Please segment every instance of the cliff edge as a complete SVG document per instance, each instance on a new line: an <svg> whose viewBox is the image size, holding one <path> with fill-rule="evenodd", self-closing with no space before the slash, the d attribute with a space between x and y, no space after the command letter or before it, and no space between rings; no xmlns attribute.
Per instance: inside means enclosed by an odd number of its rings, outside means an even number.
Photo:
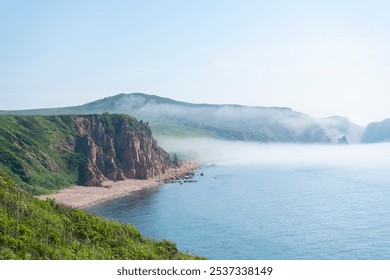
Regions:
<svg viewBox="0 0 390 280"><path fill-rule="evenodd" d="M86 160L85 165L80 167L79 183L86 186L100 186L105 179L113 180L136 179L147 179L165 173L166 169L173 166L168 153L158 146L157 142L153 139L151 130L148 125L137 121L133 118L121 115L97 115L79 116L75 117L76 129L78 133L75 148L75 152L84 156Z"/></svg>
<svg viewBox="0 0 390 280"><path fill-rule="evenodd" d="M153 138L151 130L148 124L127 115L111 114L106 113L101 115L72 115L50 116L0 116L0 167L4 170L25 189L35 194L43 194L75 184L87 186L101 186L104 180L145 179L164 174L169 167L175 167L175 162L171 160L168 153L163 150Z"/></svg>

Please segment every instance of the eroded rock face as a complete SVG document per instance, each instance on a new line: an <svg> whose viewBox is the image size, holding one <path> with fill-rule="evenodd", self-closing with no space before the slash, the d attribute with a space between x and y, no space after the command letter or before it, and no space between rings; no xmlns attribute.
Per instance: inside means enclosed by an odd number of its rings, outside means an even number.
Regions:
<svg viewBox="0 0 390 280"><path fill-rule="evenodd" d="M165 172L167 168L173 166L168 154L158 146L157 142L152 137L152 133L148 125L126 116L105 114L103 115L94 115L80 116L76 117L77 129L79 136L76 142L75 151L83 155L86 159L84 166L80 168L79 183L86 186L101 186L104 179L115 180L124 180L125 178L138 179L145 179L150 178Z"/></svg>

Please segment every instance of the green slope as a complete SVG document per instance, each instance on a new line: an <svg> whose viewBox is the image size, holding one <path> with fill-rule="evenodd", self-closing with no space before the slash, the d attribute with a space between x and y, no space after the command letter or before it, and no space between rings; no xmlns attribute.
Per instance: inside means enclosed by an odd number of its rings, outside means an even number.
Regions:
<svg viewBox="0 0 390 280"><path fill-rule="evenodd" d="M75 142L78 136L76 120L76 116L0 116L0 259L153 259L198 259L200 258L179 252L175 245L168 241L154 241L142 237L134 227L91 215L83 211L56 204L53 200L41 201L31 195L45 193L68 186L76 182L79 174L79 170L85 163L85 158L80 154L74 153ZM104 114L98 117L108 130L115 125L117 121L126 118L130 126L135 129L142 129L144 124L129 116Z"/></svg>
<svg viewBox="0 0 390 280"><path fill-rule="evenodd" d="M0 259L102 259L107 260L116 259L200 259L196 256L180 253L174 244L168 241L154 241L143 238L137 230L131 225L125 225L94 216L83 211L69 208L64 206L58 205L52 201L40 201L20 188L5 174L4 170L0 170Z"/></svg>
<svg viewBox="0 0 390 280"><path fill-rule="evenodd" d="M220 105L187 103L157 96L138 93L131 94L122 94L102 99L82 105L72 107L11 111L0 111L0 114L52 115L57 114L100 114L105 112L123 114L128 114L149 123L156 138L167 136L174 137L208 137L220 139L259 142L308 143L338 143L338 139L344 136L352 143L359 143L364 129L343 117L317 118L283 107L271 107L245 106L230 104Z"/></svg>
<svg viewBox="0 0 390 280"><path fill-rule="evenodd" d="M77 130L76 115L60 115L58 116L0 116L0 166L24 189L33 194L46 194L62 188L70 186L76 183L80 177L80 173L86 164L86 158L81 154L75 152L76 141L79 136ZM125 117L132 129L141 129L145 126L132 117L125 115L114 115L105 114L97 116L109 131L114 124Z"/></svg>
<svg viewBox="0 0 390 280"><path fill-rule="evenodd" d="M32 193L37 194L47 193L48 191L65 187L75 183L78 176L78 163L81 159L71 150L75 138L76 132L74 126L74 119L70 116L53 116L49 117L33 116L0 116L0 166L7 170L12 179L25 189Z"/></svg>

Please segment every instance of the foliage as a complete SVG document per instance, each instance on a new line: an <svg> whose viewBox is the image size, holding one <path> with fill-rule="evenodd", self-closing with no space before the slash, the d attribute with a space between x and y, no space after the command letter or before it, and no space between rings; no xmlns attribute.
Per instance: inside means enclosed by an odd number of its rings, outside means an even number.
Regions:
<svg viewBox="0 0 390 280"><path fill-rule="evenodd" d="M6 174L5 170L0 170L0 259L108 259L200 259L197 257L181 253L177 250L176 245L168 241L155 241L143 238L137 230L131 225L126 225L94 216L83 211L56 204L53 200L40 201L17 186Z"/></svg>
<svg viewBox="0 0 390 280"><path fill-rule="evenodd" d="M199 259L197 257L181 253L177 250L176 245L168 241L154 241L142 237L135 227L94 216L83 211L56 204L53 200L42 201L35 198L29 193L40 194L68 186L76 182L79 175L80 167L86 164L86 158L82 155L75 152L75 144L78 136L76 120L76 116L0 116L0 259L161 259ZM97 117L103 122L108 133L113 133L123 125L133 126L137 130L142 124L130 116L105 114Z"/></svg>
<svg viewBox="0 0 390 280"><path fill-rule="evenodd" d="M75 145L78 135L76 117L71 115L61 115L57 116L0 116L0 166L6 169L8 174L24 189L34 194L46 194L59 189L75 184L78 180L80 171L86 163L86 159L81 154L75 153ZM105 127L107 133L113 134L118 127L124 122L135 128L142 126L135 118L125 115L111 115L106 113L102 115L95 115L101 120ZM144 126L145 130L150 128Z"/></svg>
<svg viewBox="0 0 390 280"><path fill-rule="evenodd" d="M35 116L0 116L0 166L7 169L15 181L25 189L33 193L38 194L46 193L50 190L62 188L70 185L76 181L77 177L77 164L74 160L72 147L76 133L74 119L72 116L51 116L47 117Z"/></svg>

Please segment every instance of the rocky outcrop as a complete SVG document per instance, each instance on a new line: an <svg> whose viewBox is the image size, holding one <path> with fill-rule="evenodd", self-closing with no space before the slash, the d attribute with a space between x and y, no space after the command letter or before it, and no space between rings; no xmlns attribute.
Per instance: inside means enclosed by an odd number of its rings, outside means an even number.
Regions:
<svg viewBox="0 0 390 280"><path fill-rule="evenodd" d="M131 117L123 115L114 115L105 114L101 115L76 116L76 129L79 135L76 140L75 152L84 156L84 162L79 168L79 184L87 186L101 186L103 181L107 179L112 180L124 180L125 178L136 179L147 179L165 173L166 169L174 165L169 156L157 143L152 137L152 132L148 125L138 121Z"/></svg>
<svg viewBox="0 0 390 280"><path fill-rule="evenodd" d="M380 122L377 122L369 123L364 133L362 142L365 143L375 143L386 142L390 142L390 118L384 120Z"/></svg>
<svg viewBox="0 0 390 280"><path fill-rule="evenodd" d="M349 142L346 136L345 135L341 137L338 139L338 144L349 144Z"/></svg>
<svg viewBox="0 0 390 280"><path fill-rule="evenodd" d="M350 143L360 143L364 128L352 123L348 118L335 116L327 118L315 118L288 108L280 107L269 107L229 105L197 104L182 102L153 95L148 95L140 93L121 94L99 100L79 106L60 108L2 112L9 114L49 115L54 114L78 114L82 113L99 114L105 112L125 114L129 114L137 118L149 121L155 136L160 137L167 136L168 130L187 137L196 137L200 135L213 138L238 141L289 143L337 143L340 136L345 135Z"/></svg>

